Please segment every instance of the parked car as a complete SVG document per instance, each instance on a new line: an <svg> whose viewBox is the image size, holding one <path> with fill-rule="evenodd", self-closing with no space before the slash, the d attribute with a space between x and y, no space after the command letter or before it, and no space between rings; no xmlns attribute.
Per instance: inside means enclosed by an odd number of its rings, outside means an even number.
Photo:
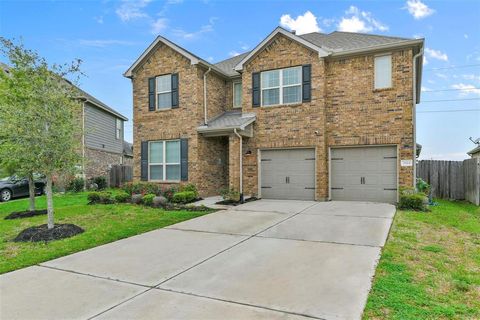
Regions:
<svg viewBox="0 0 480 320"><path fill-rule="evenodd" d="M29 183L27 178L22 178L15 175L1 179L0 180L0 201L5 202L17 197L25 196L29 195ZM45 187L46 183L44 179L41 175L35 175L34 181L35 187L35 191L36 195L40 195L44 194Z"/></svg>

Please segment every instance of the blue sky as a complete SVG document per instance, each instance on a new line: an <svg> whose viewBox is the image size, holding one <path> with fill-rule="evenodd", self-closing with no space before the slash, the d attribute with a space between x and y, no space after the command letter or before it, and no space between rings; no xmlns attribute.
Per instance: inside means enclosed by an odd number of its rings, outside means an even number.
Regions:
<svg viewBox="0 0 480 320"><path fill-rule="evenodd" d="M21 38L27 47L36 50L51 63L65 63L77 58L83 59L82 71L88 75L81 80L81 87L131 119L132 115L132 93L130 81L121 75L154 39L156 35L161 34L207 60L216 62L252 48L279 25L304 33L313 31L330 32L337 30L363 32L408 37L426 37L426 62L424 69L422 102L418 107L418 142L424 146L421 158L459 160L467 157L466 152L475 146L467 138L480 136L480 1L269 1L260 2L220 1L207 0L203 1L172 0L164 1L145 0L115 1L0 1L0 35L9 38ZM132 141L132 124L130 120L126 128L126 139ZM435 102L431 100L455 100Z"/></svg>

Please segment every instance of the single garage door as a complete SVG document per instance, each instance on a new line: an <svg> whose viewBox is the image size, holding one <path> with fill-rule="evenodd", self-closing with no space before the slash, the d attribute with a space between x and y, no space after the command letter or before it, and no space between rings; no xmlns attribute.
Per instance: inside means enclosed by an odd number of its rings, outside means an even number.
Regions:
<svg viewBox="0 0 480 320"><path fill-rule="evenodd" d="M397 148L394 146L383 146L381 147L363 147L331 149L331 195L333 200L344 200L367 201L394 203L397 201Z"/></svg>
<svg viewBox="0 0 480 320"><path fill-rule="evenodd" d="M281 150L261 150L261 194L262 198L279 199L304 200L315 200L315 149L283 149Z"/></svg>

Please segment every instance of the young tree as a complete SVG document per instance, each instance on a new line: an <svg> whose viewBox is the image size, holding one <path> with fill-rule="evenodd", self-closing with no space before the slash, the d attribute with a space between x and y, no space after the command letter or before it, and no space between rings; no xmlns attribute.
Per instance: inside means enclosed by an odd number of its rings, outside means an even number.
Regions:
<svg viewBox="0 0 480 320"><path fill-rule="evenodd" d="M20 44L16 44L9 40L0 37L3 53L7 56L12 66L10 70L15 77L17 73L25 75L23 81L19 81L15 87L3 84L0 85L2 91L5 86L12 101L17 99L19 103L9 104L0 103L0 108L8 110L4 119L0 114L0 123L9 122L8 127L14 131L1 129L1 138L7 141L6 145L19 150L28 150L28 156L18 159L22 164L32 160L31 165L35 171L44 174L46 178L46 187L48 222L48 229L54 228L54 214L52 184L54 177L73 173L76 167L81 161L80 151L81 131L81 105L78 99L78 90L65 77L77 76L78 80L80 59L69 65L50 65L35 52L26 49ZM12 110L20 104L22 105L18 110Z"/></svg>

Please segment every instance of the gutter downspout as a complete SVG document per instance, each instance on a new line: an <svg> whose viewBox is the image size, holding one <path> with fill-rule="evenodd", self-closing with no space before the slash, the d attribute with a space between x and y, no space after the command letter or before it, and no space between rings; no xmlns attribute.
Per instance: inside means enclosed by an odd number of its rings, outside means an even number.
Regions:
<svg viewBox="0 0 480 320"><path fill-rule="evenodd" d="M207 79L207 75L211 70L210 66L207 71L204 73L203 78L203 85L204 93L203 91L204 99L204 123L206 126L208 122L207 117Z"/></svg>
<svg viewBox="0 0 480 320"><path fill-rule="evenodd" d="M243 153L242 148L242 136L239 134L238 133L236 128L234 128L234 133L239 139L239 153L240 157L239 162L240 162L239 175L240 173L239 179L240 187L239 185L240 199L240 203L244 203L243 186L243 162L242 157Z"/></svg>
<svg viewBox="0 0 480 320"><path fill-rule="evenodd" d="M413 106L412 111L413 133L413 188L417 189L416 188L416 176L417 168L416 161L417 157L416 134L416 115L417 85L416 81L417 73L417 59L423 55L423 45L420 50L413 58Z"/></svg>

